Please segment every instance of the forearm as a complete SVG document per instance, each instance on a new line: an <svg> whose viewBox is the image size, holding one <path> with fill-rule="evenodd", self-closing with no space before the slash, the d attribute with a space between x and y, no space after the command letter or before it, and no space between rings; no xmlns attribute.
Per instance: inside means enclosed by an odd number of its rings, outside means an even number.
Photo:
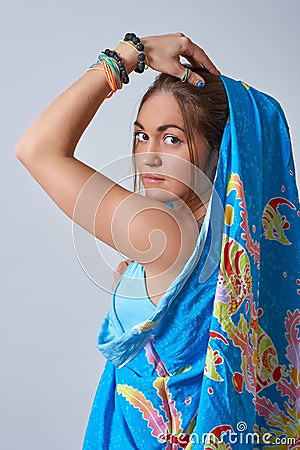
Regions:
<svg viewBox="0 0 300 450"><path fill-rule="evenodd" d="M110 91L104 72L101 70L93 70L86 73L57 98L50 105L33 123L25 132L15 147L15 151L18 156L25 157L27 153L31 155L38 153L39 157L44 154L64 157L69 156L73 156L77 143L102 103ZM124 61L128 74L136 67L137 53L125 44L120 44L116 50Z"/></svg>
<svg viewBox="0 0 300 450"><path fill-rule="evenodd" d="M104 74L101 70L94 70L86 73L54 101L35 121L25 132L15 147L15 152L21 161L27 161L28 165L45 155L62 157L72 157L79 139L95 114L97 110L106 97L110 90ZM189 62L197 66L201 65L216 75L220 74L202 49L196 45L181 33L167 35L147 37L140 40L145 47L145 52L149 66L158 72L164 72L182 79L187 70L179 62L179 55L186 56ZM122 43L117 46L116 50L125 64L127 72L129 75L137 65L137 52L129 45ZM188 81L198 86L198 81L203 80L199 74L191 73Z"/></svg>

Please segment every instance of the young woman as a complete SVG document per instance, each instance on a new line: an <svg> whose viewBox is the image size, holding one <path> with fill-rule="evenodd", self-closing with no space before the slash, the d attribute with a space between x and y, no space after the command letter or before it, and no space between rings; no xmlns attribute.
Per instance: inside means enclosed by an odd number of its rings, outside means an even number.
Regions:
<svg viewBox="0 0 300 450"><path fill-rule="evenodd" d="M161 289L166 289L172 279L181 269L196 239L196 229L191 230L192 226L178 208L177 224L167 208L153 199L138 196L117 185L73 157L78 140L110 90L103 71L92 70L87 73L56 100L34 123L25 133L16 146L16 153L18 157L55 202L66 214L101 240L134 260L144 264L149 278L160 275L160 280L147 286L149 294L154 303L158 302ZM202 50L180 33L175 35L159 36L141 39L147 51L147 58L152 68L161 72L165 71L181 78L187 70L179 63L179 55L187 56L192 63L206 65L214 74L219 75L216 69ZM147 145L147 153L151 152L175 153L179 157L175 163L174 157L170 164L179 163L179 158L188 159L188 143L172 143L172 137L164 138L176 130L183 138L183 131L172 128L162 131L159 136L161 143L157 145L158 137L155 129L155 147L152 123L151 149ZM182 125L179 108L173 109L175 102L171 96L167 107L162 97L160 105L154 103L148 107L148 114L155 116L155 108L161 107L169 113L154 125L178 124ZM116 50L124 62L129 75L137 65L137 52L128 45L121 43ZM165 250L159 257L161 241L158 250L154 247L148 257L143 254L149 246L149 235L157 229L161 230L166 240ZM172 189L173 195L185 195L186 186L175 180L170 188L165 180L163 184L145 180L147 187L164 190ZM82 212L78 200L80 192L94 174L92 181L85 189L86 200L91 203ZM153 167L149 162L144 162L143 167L145 173L164 175L164 166ZM191 243L183 243L184 254L180 255L181 240L191 236ZM203 78L191 73L189 82L196 83ZM145 145L138 144L138 148L141 152ZM96 187L96 193L92 192L94 183ZM187 227L186 234L180 232ZM76 204L76 213L77 217L73 217ZM123 221L117 220L119 214ZM201 149L202 153L207 150Z"/></svg>
<svg viewBox="0 0 300 450"><path fill-rule="evenodd" d="M285 347L272 327L269 297L281 301L280 334L284 336L283 323L291 332L300 317L299 310L291 308L298 294L293 287L286 305L282 299L291 288L284 275L279 289L274 280L286 272L297 280L300 253L297 249L297 193L287 128L283 113L275 100L246 85L222 76L201 48L181 33L139 39L130 32L114 51L106 50L83 76L53 102L22 136L15 149L17 157L60 208L71 218L99 239L128 257L126 269L114 286L111 308L99 331L97 346L108 360L95 397L83 446L85 450L97 449L220 448L227 434L226 450L230 448L231 438L248 429L259 441L239 441L239 448L258 447L266 429L273 440L283 435L294 437L295 430L273 422L283 413L278 402L278 393L291 385L296 370L286 371L285 352L293 365L295 344L299 345L295 331ZM143 72L145 64L161 73L143 97L134 125L133 158L136 170L135 192L131 192L76 159L74 153L79 139L105 98L128 81L131 71ZM275 253L287 265L291 257L297 264L288 270L278 267L270 279L268 265ZM265 175L276 151L280 163L264 190ZM288 395L291 403L287 415L294 411L299 397L296 384ZM138 178L145 191L145 197L136 193ZM184 56L192 65L181 65L179 56ZM275 400L277 406L265 413ZM281 215L280 204L286 215Z"/></svg>

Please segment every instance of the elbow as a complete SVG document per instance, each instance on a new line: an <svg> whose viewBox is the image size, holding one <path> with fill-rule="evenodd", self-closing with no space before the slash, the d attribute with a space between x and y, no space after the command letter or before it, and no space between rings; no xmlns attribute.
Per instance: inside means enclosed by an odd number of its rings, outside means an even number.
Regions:
<svg viewBox="0 0 300 450"><path fill-rule="evenodd" d="M16 158L22 162L26 160L33 154L34 150L32 143L28 142L28 139L26 143L22 136L19 141L16 144L14 148L14 151Z"/></svg>
<svg viewBox="0 0 300 450"><path fill-rule="evenodd" d="M29 147L28 145L28 141L27 144L24 140L24 136L23 134L15 145L14 150L14 152L16 157L21 160Z"/></svg>
<svg viewBox="0 0 300 450"><path fill-rule="evenodd" d="M19 158L19 161L22 157L22 155L24 151L22 143L20 141L18 142L17 143L14 148L14 153L18 160Z"/></svg>

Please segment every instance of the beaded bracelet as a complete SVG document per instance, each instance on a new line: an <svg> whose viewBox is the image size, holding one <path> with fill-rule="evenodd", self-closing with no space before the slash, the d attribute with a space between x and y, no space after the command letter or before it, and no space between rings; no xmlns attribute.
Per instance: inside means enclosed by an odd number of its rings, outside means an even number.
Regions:
<svg viewBox="0 0 300 450"><path fill-rule="evenodd" d="M133 33L126 33L124 40L119 41L128 45L138 52L138 62L137 67L133 70L137 73L143 73L146 68L147 70L149 65L146 56L143 52L144 48L144 45L140 42L140 38L135 35L137 34ZM134 45L131 44L127 41L131 41Z"/></svg>
<svg viewBox="0 0 300 450"><path fill-rule="evenodd" d="M121 58L117 53L116 51L108 49L107 48L104 52L107 56L116 61L118 66L121 77L124 84L128 84L129 82L129 78L126 70L125 65Z"/></svg>
<svg viewBox="0 0 300 450"><path fill-rule="evenodd" d="M85 73L92 70L100 70L104 71L107 82L111 90L107 98L111 97L117 90L122 88L123 84L129 84L129 77L124 62L115 50L107 49L99 55L96 63L92 64L85 72ZM144 53L142 53L144 46L140 41L140 39L133 33L127 33L122 42L128 45L138 52L138 63L134 71L138 73L142 73L149 67L148 61ZM130 40L134 45L129 42Z"/></svg>

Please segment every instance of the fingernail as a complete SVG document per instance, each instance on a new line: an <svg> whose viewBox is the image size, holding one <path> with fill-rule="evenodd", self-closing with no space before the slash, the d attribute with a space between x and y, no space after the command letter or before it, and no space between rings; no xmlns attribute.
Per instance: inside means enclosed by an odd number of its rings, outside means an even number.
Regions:
<svg viewBox="0 0 300 450"><path fill-rule="evenodd" d="M200 88L203 88L205 84L206 83L202 80L200 80L197 82L197 86Z"/></svg>

